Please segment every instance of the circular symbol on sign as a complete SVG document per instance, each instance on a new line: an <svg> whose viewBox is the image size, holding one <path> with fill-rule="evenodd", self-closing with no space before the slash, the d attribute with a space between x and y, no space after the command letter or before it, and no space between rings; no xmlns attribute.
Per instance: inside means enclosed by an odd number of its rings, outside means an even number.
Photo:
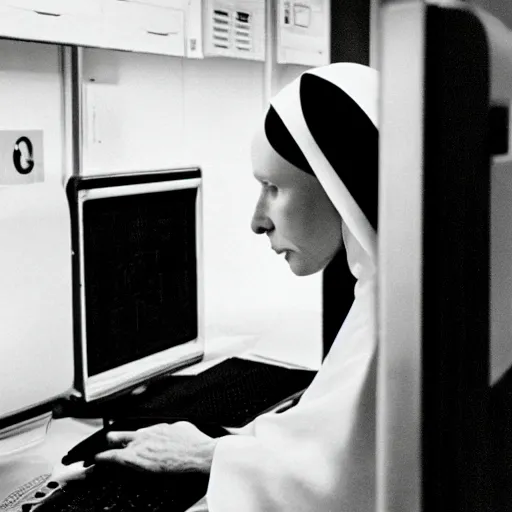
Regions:
<svg viewBox="0 0 512 512"><path fill-rule="evenodd" d="M28 137L22 135L16 142L14 146L13 157L13 161L15 169L21 174L25 175L30 173L34 167L33 151L33 147L32 143Z"/></svg>

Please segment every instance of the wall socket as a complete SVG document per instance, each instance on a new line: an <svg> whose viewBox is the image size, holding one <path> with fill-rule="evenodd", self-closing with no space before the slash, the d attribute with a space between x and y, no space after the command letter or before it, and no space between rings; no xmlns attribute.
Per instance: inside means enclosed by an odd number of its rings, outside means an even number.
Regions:
<svg viewBox="0 0 512 512"><path fill-rule="evenodd" d="M5 185L17 185L30 184L44 181L43 130L0 130L0 186Z"/></svg>

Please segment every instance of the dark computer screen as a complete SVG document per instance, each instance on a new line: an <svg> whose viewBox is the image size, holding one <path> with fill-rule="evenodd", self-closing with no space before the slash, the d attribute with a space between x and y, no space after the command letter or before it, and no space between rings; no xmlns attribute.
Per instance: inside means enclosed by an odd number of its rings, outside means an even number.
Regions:
<svg viewBox="0 0 512 512"><path fill-rule="evenodd" d="M92 376L194 339L198 336L197 304L196 201L197 189L176 190L88 200L83 203L83 224L85 301L87 310L86 325L88 376Z"/></svg>

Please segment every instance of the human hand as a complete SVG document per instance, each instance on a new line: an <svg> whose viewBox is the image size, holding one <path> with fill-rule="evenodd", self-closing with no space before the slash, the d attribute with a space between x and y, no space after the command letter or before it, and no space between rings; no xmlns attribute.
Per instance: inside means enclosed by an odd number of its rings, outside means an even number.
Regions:
<svg viewBox="0 0 512 512"><path fill-rule="evenodd" d="M192 424L184 421L180 421L172 424L159 424L133 431L112 431L107 434L107 442L110 449L96 454L94 460L97 465L105 463L115 463L138 470L157 473L176 472L188 472L197 471L209 474L212 464L213 454L217 440L209 437Z"/></svg>

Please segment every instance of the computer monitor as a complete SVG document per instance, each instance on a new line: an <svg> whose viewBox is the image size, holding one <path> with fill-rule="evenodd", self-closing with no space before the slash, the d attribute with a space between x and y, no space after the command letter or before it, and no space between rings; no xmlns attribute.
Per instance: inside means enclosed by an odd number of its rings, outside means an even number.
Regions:
<svg viewBox="0 0 512 512"><path fill-rule="evenodd" d="M382 116L380 129L379 294L378 302L379 346L377 433L377 510L409 511L470 510L486 511L507 510L510 506L511 475L512 429L500 439L495 434L511 426L512 403L510 390L497 401L494 394L509 372L512 361L512 217L510 106L512 95L512 32L498 20L464 2L409 2L386 2L381 11Z"/></svg>
<svg viewBox="0 0 512 512"><path fill-rule="evenodd" d="M86 403L98 400L136 387L151 378L171 372L200 360L204 353L202 289L203 285L202 269L201 174L198 168L71 178L67 188L71 211L73 256L75 337L75 391Z"/></svg>

